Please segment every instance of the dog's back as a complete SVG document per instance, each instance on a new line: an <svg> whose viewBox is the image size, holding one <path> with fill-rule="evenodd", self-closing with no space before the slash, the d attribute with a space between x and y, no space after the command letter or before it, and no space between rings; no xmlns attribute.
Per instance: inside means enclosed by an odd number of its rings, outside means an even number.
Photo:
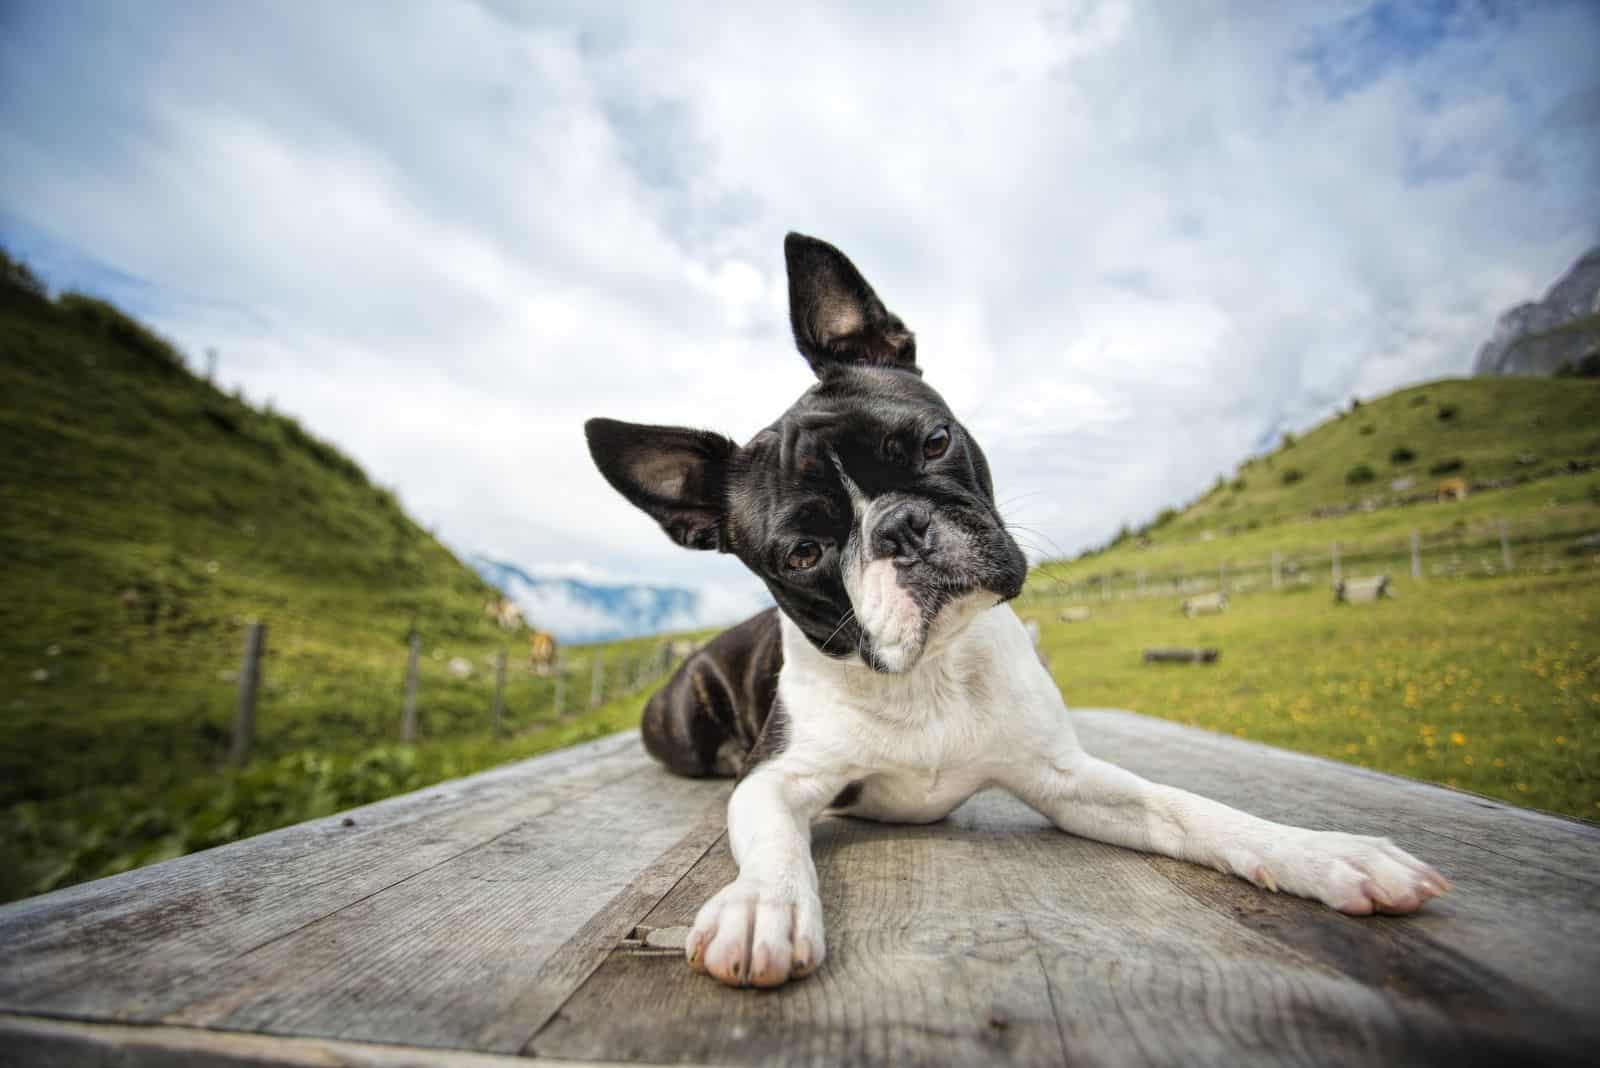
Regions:
<svg viewBox="0 0 1600 1068"><path fill-rule="evenodd" d="M693 777L740 775L766 724L776 697L778 677L783 661L778 610L773 607L720 634L690 656L647 704L642 721L642 738L648 752L675 773Z"/></svg>

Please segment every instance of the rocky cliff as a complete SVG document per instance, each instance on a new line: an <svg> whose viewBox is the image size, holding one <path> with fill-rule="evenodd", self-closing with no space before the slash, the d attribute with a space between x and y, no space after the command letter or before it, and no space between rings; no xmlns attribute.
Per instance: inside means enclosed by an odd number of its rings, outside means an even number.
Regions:
<svg viewBox="0 0 1600 1068"><path fill-rule="evenodd" d="M1491 336L1478 351L1473 370L1476 375L1551 375L1568 363L1576 367L1585 357L1600 350L1600 245L1590 249L1553 285L1542 300L1517 305L1501 315Z"/></svg>

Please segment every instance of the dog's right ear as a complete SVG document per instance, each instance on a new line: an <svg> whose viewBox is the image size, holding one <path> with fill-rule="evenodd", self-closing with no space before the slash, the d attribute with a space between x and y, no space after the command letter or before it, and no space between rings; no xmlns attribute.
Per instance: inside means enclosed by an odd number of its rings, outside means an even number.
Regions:
<svg viewBox="0 0 1600 1068"><path fill-rule="evenodd" d="M689 429L633 424L597 417L586 422L585 433L591 456L605 479L629 501L655 519L674 541L690 549L727 551L724 524L729 461L738 448L732 440L713 433Z"/></svg>
<svg viewBox="0 0 1600 1068"><path fill-rule="evenodd" d="M831 244L792 231L785 238L785 256L789 287L791 325L797 346L819 378L831 366L858 364L891 367L920 374L915 361L915 336L896 315L888 311L853 263Z"/></svg>

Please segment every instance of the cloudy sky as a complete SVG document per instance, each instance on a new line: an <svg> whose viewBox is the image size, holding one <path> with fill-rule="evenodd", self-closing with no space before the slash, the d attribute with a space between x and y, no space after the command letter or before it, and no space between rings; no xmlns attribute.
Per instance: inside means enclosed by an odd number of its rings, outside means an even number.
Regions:
<svg viewBox="0 0 1600 1068"><path fill-rule="evenodd" d="M218 349L221 376L342 445L452 545L547 571L694 585L714 594L714 614L744 603L752 588L732 559L677 549L603 484L585 456L580 425L590 414L713 427L743 441L776 416L810 381L787 336L780 241L793 228L839 244L916 332L925 373L986 445L1010 516L1034 529L1032 554L1075 551L1192 494L1248 453L1350 398L1465 370L1500 309L1541 293L1600 232L1600 4L1384 4L743 5L506 3L6 4L0 8L0 240L53 283L104 294L148 319L192 354Z"/></svg>

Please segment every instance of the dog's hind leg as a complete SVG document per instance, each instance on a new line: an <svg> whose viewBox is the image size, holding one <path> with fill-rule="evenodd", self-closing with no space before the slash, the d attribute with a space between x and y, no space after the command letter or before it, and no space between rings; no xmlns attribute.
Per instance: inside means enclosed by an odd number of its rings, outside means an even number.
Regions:
<svg viewBox="0 0 1600 1068"><path fill-rule="evenodd" d="M675 773L693 777L731 777L740 775L769 715L776 693L776 678L783 659L775 610L770 610L724 632L690 656L646 706L640 728L646 750Z"/></svg>

